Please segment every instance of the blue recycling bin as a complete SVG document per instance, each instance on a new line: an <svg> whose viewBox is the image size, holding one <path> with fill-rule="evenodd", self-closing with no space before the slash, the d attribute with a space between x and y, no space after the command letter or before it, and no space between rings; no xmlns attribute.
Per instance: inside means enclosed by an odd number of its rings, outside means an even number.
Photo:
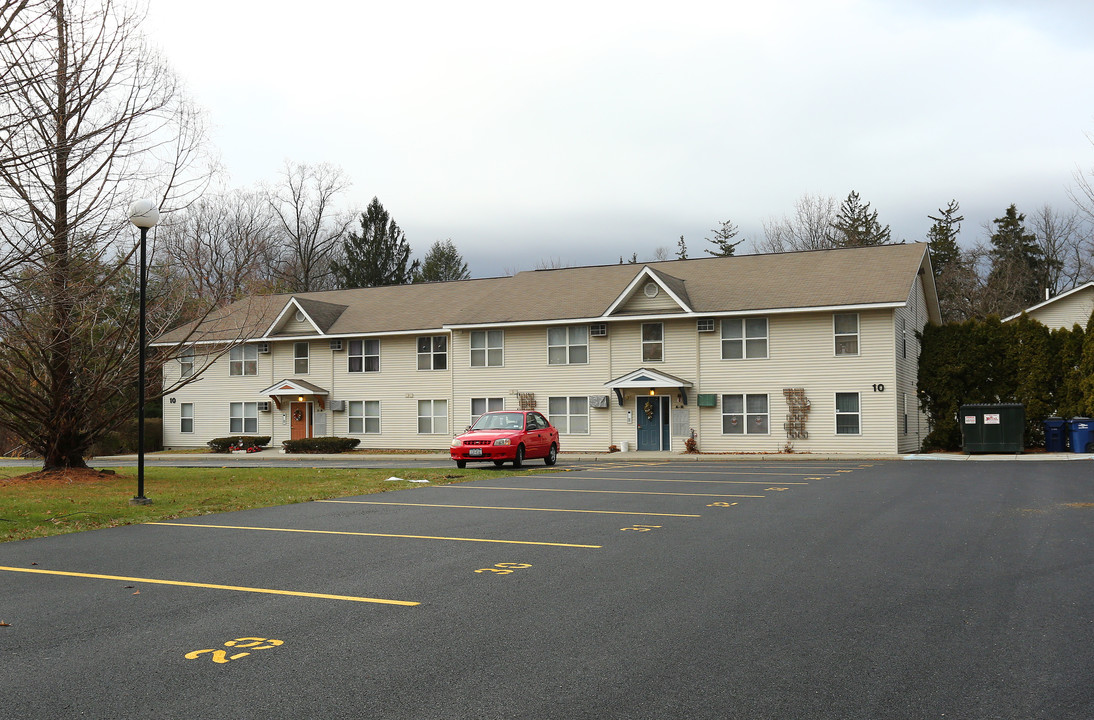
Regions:
<svg viewBox="0 0 1094 720"><path fill-rule="evenodd" d="M1072 453L1094 453L1094 420L1087 417L1073 417L1069 423L1069 436Z"/></svg>
<svg viewBox="0 0 1094 720"><path fill-rule="evenodd" d="M1048 417L1043 422L1045 438L1045 446L1047 452L1066 452L1068 448L1068 441L1069 437L1068 428L1068 421L1062 418L1056 417Z"/></svg>

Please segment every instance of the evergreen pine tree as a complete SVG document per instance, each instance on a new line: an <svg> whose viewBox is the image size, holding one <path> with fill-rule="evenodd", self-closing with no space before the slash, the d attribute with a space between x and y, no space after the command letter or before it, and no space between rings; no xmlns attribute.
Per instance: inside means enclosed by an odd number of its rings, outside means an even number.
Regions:
<svg viewBox="0 0 1094 720"><path fill-rule="evenodd" d="M863 204L857 191L851 191L841 205L835 220L831 225L835 247L856 247L882 245L890 242L891 231L888 225L882 227L878 221L878 211L870 211L870 203Z"/></svg>
<svg viewBox="0 0 1094 720"><path fill-rule="evenodd" d="M937 278L948 268L955 265L960 259L961 252L957 239L964 217L957 214L959 210L959 203L955 200L951 200L945 209L939 209L940 216L927 216L934 222L928 231L927 238L929 244L934 274Z"/></svg>
<svg viewBox="0 0 1094 720"><path fill-rule="evenodd" d="M446 240L434 242L425 256L418 271L414 277L414 282L439 282L470 279L471 275L468 266L450 238Z"/></svg>
<svg viewBox="0 0 1094 720"><path fill-rule="evenodd" d="M991 246L990 252L991 266L987 282L987 286L991 299L991 311L1004 315L1019 311L1038 302L1041 297L1041 290L1047 278L1048 262L1033 233L1028 232L1024 224L1025 215L1018 212L1015 204L1010 204L1003 217L994 219L995 229L990 238Z"/></svg>
<svg viewBox="0 0 1094 720"><path fill-rule="evenodd" d="M705 239L714 245L715 249L705 249L705 252L713 256L720 257L733 256L735 247L740 244L743 240L732 242L732 239L739 233L739 228L730 220L725 220L720 223L719 227L712 230L714 237Z"/></svg>
<svg viewBox="0 0 1094 720"><path fill-rule="evenodd" d="M419 261L409 262L411 250L403 232L375 196L360 217L361 232L349 232L343 243L344 260L332 262L332 271L339 288L356 288L406 284L411 283L419 266Z"/></svg>

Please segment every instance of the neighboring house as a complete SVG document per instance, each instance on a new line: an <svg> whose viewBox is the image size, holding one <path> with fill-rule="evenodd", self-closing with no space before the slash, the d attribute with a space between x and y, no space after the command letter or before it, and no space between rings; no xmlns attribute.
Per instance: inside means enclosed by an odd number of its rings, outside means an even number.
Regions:
<svg viewBox="0 0 1094 720"><path fill-rule="evenodd" d="M1085 329L1094 311L1094 280L1024 310L1028 317L1037 320L1047 327L1070 329L1076 324ZM1023 313L1017 313L1004 319L1004 323L1018 318Z"/></svg>
<svg viewBox="0 0 1094 720"><path fill-rule="evenodd" d="M363 289L250 297L200 324L166 333L155 344L179 348L163 368L165 384L192 373L197 379L164 399L164 446L197 447L213 438L239 434L270 435L275 446L292 437L333 436L360 437L361 447L446 449L451 437L487 410L536 407L560 429L562 451L606 451L612 445L638 450L680 450L693 431L701 452L909 452L917 450L929 429L915 399L920 329L940 320L927 244L903 245L530 271L508 277Z"/></svg>

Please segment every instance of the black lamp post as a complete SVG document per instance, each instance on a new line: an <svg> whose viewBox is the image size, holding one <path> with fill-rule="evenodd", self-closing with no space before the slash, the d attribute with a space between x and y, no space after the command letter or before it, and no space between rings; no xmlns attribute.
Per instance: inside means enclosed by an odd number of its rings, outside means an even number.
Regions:
<svg viewBox="0 0 1094 720"><path fill-rule="evenodd" d="M146 310L146 286L147 282L146 263L146 238L148 230L159 222L159 213L154 201L150 199L142 199L132 203L129 209L128 217L133 224L140 229L139 269L139 349L138 408L137 412L138 422L138 482L137 495L129 501L131 505L145 505L153 502L144 496L144 470L145 436L144 410L145 402Z"/></svg>

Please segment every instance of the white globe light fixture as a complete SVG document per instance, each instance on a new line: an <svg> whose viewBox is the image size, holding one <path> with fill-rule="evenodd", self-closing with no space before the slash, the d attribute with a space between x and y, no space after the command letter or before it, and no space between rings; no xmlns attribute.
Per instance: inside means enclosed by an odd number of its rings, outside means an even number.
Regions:
<svg viewBox="0 0 1094 720"><path fill-rule="evenodd" d="M146 310L146 287L147 283L146 262L146 238L148 230L159 222L160 216L155 202L150 199L142 199L131 203L127 217L140 231L139 264L139 339L138 408L137 412L138 426L138 484L137 495L129 501L133 505L146 505L152 502L144 496L144 466L145 444L144 409L145 402Z"/></svg>

